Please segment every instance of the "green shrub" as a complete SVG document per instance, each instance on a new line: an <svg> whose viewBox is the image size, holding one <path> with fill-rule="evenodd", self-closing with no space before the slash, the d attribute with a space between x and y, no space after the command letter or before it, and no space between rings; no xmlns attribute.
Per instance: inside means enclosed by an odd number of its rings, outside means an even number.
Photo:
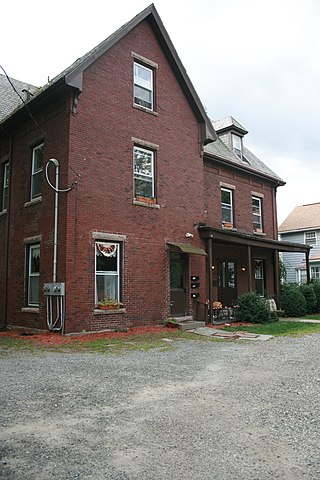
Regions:
<svg viewBox="0 0 320 480"><path fill-rule="evenodd" d="M318 280L312 280L311 284L309 285L312 285L316 296L317 302L315 309L315 313L320 313L320 281Z"/></svg>
<svg viewBox="0 0 320 480"><path fill-rule="evenodd" d="M309 314L316 313L317 301L316 292L315 294L314 288L312 284L301 284L300 286L300 290L306 300L306 306L308 315Z"/></svg>
<svg viewBox="0 0 320 480"><path fill-rule="evenodd" d="M264 298L260 298L254 293L246 293L237 298L236 319L239 321L244 321L254 323L266 323L275 321L279 320L275 312L272 313L269 306Z"/></svg>
<svg viewBox="0 0 320 480"><path fill-rule="evenodd" d="M307 309L306 300L299 287L297 284L292 284L286 283L281 286L281 306L287 316L292 317L297 317L306 315Z"/></svg>

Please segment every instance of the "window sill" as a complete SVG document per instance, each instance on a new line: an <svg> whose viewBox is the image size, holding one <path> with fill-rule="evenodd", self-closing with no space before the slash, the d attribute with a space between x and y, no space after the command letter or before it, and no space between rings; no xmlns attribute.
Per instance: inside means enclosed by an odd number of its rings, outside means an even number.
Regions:
<svg viewBox="0 0 320 480"><path fill-rule="evenodd" d="M22 309L21 307L21 312L28 313L39 313L39 307L23 307Z"/></svg>
<svg viewBox="0 0 320 480"><path fill-rule="evenodd" d="M126 308L121 308L109 310L103 310L95 308L94 311L94 315L99 315L122 314L126 313Z"/></svg>
<svg viewBox="0 0 320 480"><path fill-rule="evenodd" d="M133 104L133 108L135 108L141 111L143 111L152 115L153 115L157 117L158 116L158 112L154 111L142 106L137 104Z"/></svg>
<svg viewBox="0 0 320 480"><path fill-rule="evenodd" d="M253 234L259 236L266 236L266 233L262 232L253 231Z"/></svg>
<svg viewBox="0 0 320 480"><path fill-rule="evenodd" d="M233 225L230 225L230 226L222 224L222 228L225 230L232 230L234 231L238 229Z"/></svg>
<svg viewBox="0 0 320 480"><path fill-rule="evenodd" d="M42 202L42 196L38 196L40 197L37 197L29 201L24 204L24 207L28 207Z"/></svg>
<svg viewBox="0 0 320 480"><path fill-rule="evenodd" d="M151 208L160 209L160 205L158 204L153 204L139 201L135 200L133 200L133 205L141 206Z"/></svg>
<svg viewBox="0 0 320 480"><path fill-rule="evenodd" d="M0 216L2 216L6 214L7 214L7 209L3 209L5 210L0 211Z"/></svg>

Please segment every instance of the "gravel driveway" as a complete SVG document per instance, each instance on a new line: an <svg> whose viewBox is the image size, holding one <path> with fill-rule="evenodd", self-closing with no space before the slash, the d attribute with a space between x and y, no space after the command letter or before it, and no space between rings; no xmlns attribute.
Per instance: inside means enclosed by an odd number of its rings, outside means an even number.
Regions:
<svg viewBox="0 0 320 480"><path fill-rule="evenodd" d="M172 351L153 350L146 352L137 351L115 356L86 353L32 353L20 351L1 354L1 397L0 438L1 446L0 477L9 480L49 480L54 479L109 480L192 480L253 480L275 479L288 480L320 478L319 434L320 376L320 335L316 334L297 339L280 337L260 343L178 341Z"/></svg>

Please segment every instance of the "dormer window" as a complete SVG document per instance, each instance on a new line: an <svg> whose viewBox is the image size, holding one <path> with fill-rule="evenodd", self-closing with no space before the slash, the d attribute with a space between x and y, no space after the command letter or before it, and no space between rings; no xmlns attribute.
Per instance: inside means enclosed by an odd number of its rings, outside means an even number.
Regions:
<svg viewBox="0 0 320 480"><path fill-rule="evenodd" d="M232 144L234 153L242 160L242 153L243 155L242 148L242 139L240 136L233 134L232 135Z"/></svg>

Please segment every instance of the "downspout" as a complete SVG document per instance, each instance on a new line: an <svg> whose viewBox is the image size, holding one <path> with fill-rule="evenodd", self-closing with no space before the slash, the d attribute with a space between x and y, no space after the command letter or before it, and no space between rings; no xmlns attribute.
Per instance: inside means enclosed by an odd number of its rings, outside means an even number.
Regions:
<svg viewBox="0 0 320 480"><path fill-rule="evenodd" d="M11 189L12 167L12 159L13 139L10 135L9 144L9 172L8 195L7 208L6 231L6 238L5 259L5 263L4 286L4 302L3 317L3 321L0 325L0 330L5 330L7 326L8 298L8 282L9 260L9 243L10 221L10 216L11 194Z"/></svg>

